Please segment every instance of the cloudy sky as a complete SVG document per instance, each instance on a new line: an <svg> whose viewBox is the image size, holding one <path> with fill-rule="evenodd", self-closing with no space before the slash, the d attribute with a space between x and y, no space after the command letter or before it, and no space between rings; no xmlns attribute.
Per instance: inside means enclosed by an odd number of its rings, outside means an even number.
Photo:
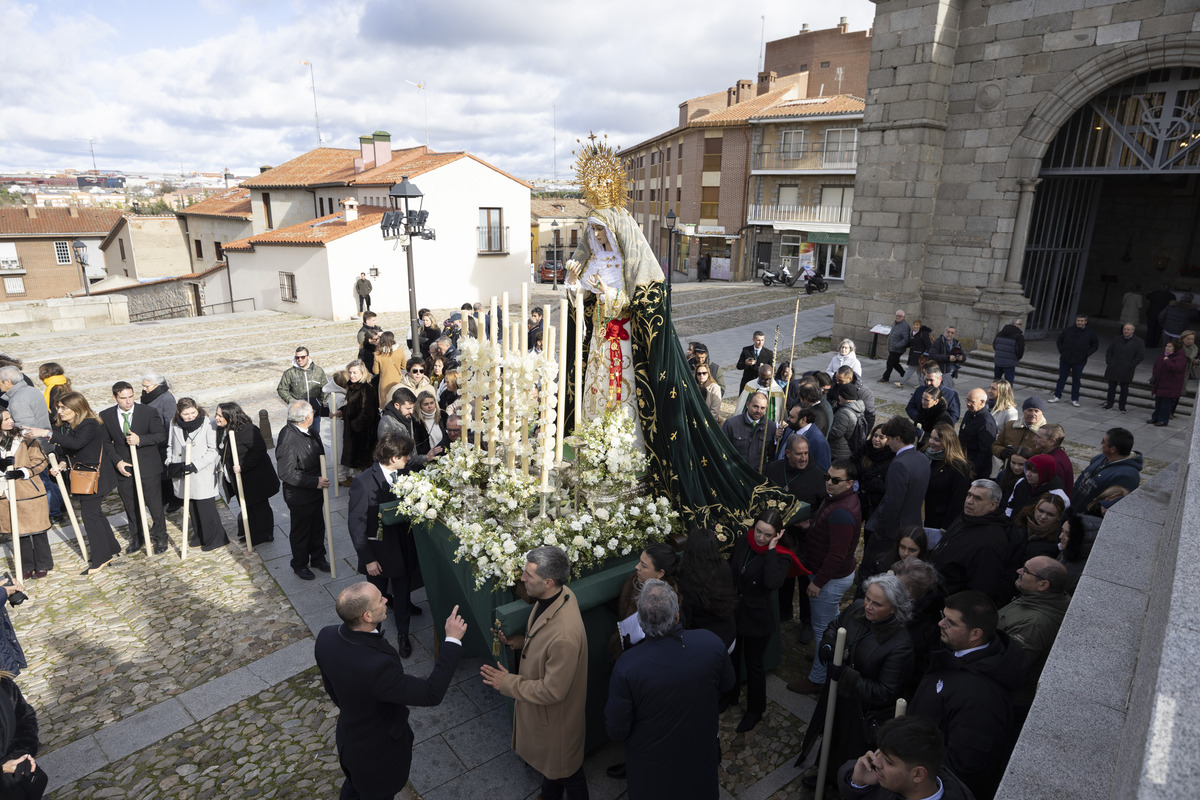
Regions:
<svg viewBox="0 0 1200 800"><path fill-rule="evenodd" d="M0 25L6 43L0 61L0 170L90 168L89 138L94 140L97 167L152 174L231 169L238 175L253 174L261 164L277 164L318 144L308 61L314 68L321 137L328 146L357 147L357 136L382 128L392 133L394 147L424 143L426 102L429 144L436 150L467 150L523 178L547 177L567 175L576 138L601 130L618 146L632 144L676 125L680 101L718 90L758 72L763 21L768 41L792 35L806 22L813 29L831 28L845 15L852 31L871 26L874 6L869 0L752 0L738 3L709 0L668 6L636 0L597 3L491 0L163 0L153 3L124 0L18 2L0 0Z"/></svg>

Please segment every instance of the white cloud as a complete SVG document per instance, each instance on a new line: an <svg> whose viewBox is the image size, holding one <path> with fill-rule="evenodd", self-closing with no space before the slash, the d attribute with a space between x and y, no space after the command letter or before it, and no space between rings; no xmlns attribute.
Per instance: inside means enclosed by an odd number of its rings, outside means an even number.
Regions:
<svg viewBox="0 0 1200 800"><path fill-rule="evenodd" d="M710 2L662 9L632 0L595 4L486 0L263 0L193 0L170 5L119 0L101 5L61 2L21 4L0 0L0 18L10 44L0 55L0 169L34 169L90 166L87 139L94 136L98 166L137 172L233 169L240 174L254 173L260 164L277 164L316 145L310 73L300 60L313 62L322 135L329 146L355 147L360 134L387 129L397 146L423 143L427 102L430 145L437 150L466 149L504 169L528 177L550 175L556 151L559 175L566 174L575 140L593 130L607 132L616 145L629 145L675 126L681 101L722 89L757 72L762 14L768 40L792 35L806 22L813 29L832 27L845 14L853 31L870 27L874 8L869 0L833 4L807 0L763 0L750 6ZM424 96L405 79L428 85ZM557 152L553 146L555 109L558 129Z"/></svg>

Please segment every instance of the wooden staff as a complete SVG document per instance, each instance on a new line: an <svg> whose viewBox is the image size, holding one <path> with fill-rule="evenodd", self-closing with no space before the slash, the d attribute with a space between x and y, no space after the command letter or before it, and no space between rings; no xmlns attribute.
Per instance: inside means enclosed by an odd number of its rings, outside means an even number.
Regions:
<svg viewBox="0 0 1200 800"><path fill-rule="evenodd" d="M226 428L227 441L231 449L236 489L239 502L240 510L247 543L250 551L254 553L254 548L242 477L240 470L240 464L235 433L231 428Z"/></svg>
<svg viewBox="0 0 1200 800"><path fill-rule="evenodd" d="M19 542L19 531L18 510L16 494L16 480L7 480L6 487L9 502L12 543L12 548L16 575L22 580L24 575L21 550Z"/></svg>
<svg viewBox="0 0 1200 800"><path fill-rule="evenodd" d="M334 555L332 526L331 524L329 487L323 488L324 498L323 509L327 543L327 560L331 567L331 578L336 579L336 561ZM323 453L320 457L320 467L322 476L326 474L326 460Z"/></svg>
<svg viewBox="0 0 1200 800"><path fill-rule="evenodd" d="M833 730L838 681L829 679L828 683L826 715L818 771L815 800L822 800L826 779ZM833 655L833 665L841 667L847 633L845 627L839 627Z"/></svg>
<svg viewBox="0 0 1200 800"><path fill-rule="evenodd" d="M763 444L760 456L760 463L759 472L762 473L765 462L765 455L767 448L767 440L770 417L771 416L768 412L765 416L763 430ZM767 392L767 410L770 411L772 404L771 391L774 387L774 379L772 375ZM778 354L778 345L780 326L776 325L773 352Z"/></svg>
<svg viewBox="0 0 1200 800"><path fill-rule="evenodd" d="M794 352L795 342L798 324L798 317L800 302L799 294L797 297L794 316L793 331L791 347L789 351L789 366L794 360ZM785 390L785 404L786 402L786 388Z"/></svg>
<svg viewBox="0 0 1200 800"><path fill-rule="evenodd" d="M142 531L144 542L144 548L148 557L152 555L153 551L150 542L150 536L151 518L145 502L142 478L140 474L137 446L130 444L130 448L132 473L134 478L137 506L142 524ZM130 521L131 526L134 521ZM133 532L136 533L136 527Z"/></svg>
<svg viewBox="0 0 1200 800"><path fill-rule="evenodd" d="M330 415L331 442L332 452L335 459L335 464L334 477L332 481L333 487L333 492L335 497L339 496L339 483L337 477L337 464L339 459L337 425L338 420L335 415L337 408L337 400L336 393L330 393L331 408Z"/></svg>
<svg viewBox="0 0 1200 800"><path fill-rule="evenodd" d="M183 507L181 560L186 560L188 554L189 532L191 474L183 474L183 481L184 486ZM191 462L191 440L185 440L184 467Z"/></svg>
<svg viewBox="0 0 1200 800"><path fill-rule="evenodd" d="M84 562L89 562L89 557L86 545L80 530L79 524L73 506L70 495L68 491L55 453L50 451L48 458L52 468L56 473L55 478L61 494L64 506L66 510Z"/></svg>

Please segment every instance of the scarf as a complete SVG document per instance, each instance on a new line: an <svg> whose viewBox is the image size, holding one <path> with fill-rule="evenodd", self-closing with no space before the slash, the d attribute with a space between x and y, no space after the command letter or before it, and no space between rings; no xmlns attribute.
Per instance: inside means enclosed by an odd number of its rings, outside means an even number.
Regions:
<svg viewBox="0 0 1200 800"><path fill-rule="evenodd" d="M420 412L423 423L428 433L429 445L431 448L439 445L444 437L440 427L436 421L434 413L427 414Z"/></svg>
<svg viewBox="0 0 1200 800"><path fill-rule="evenodd" d="M802 563L797 555L790 549L781 543L777 543L775 551L788 557L792 563L787 577L797 577L813 574ZM753 552L760 555L767 553L770 545L758 545L754 535L754 529L750 528L747 533L747 540Z"/></svg>
<svg viewBox="0 0 1200 800"><path fill-rule="evenodd" d="M45 401L49 409L51 391L53 387L66 384L69 380L63 375L57 375L53 376L49 376L43 381L45 388L43 393Z"/></svg>
<svg viewBox="0 0 1200 800"><path fill-rule="evenodd" d="M187 434L190 435L197 431L206 421L206 416L202 413L190 421L178 420L176 424Z"/></svg>
<svg viewBox="0 0 1200 800"><path fill-rule="evenodd" d="M945 450L935 451L928 449L924 453L931 462L943 462L945 457Z"/></svg>
<svg viewBox="0 0 1200 800"><path fill-rule="evenodd" d="M149 404L167 391L166 383L157 385L151 392L142 391L141 396L141 402L144 404Z"/></svg>

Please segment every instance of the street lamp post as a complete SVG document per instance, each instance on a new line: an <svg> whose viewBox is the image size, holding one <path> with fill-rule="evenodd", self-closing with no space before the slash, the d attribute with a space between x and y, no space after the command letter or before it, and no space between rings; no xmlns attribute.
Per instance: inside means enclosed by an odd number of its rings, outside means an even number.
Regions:
<svg viewBox="0 0 1200 800"><path fill-rule="evenodd" d="M80 267L83 284L86 296L90 296L90 282L86 274L86 267L88 263L87 247L86 243L77 238L71 245L75 258Z"/></svg>
<svg viewBox="0 0 1200 800"><path fill-rule="evenodd" d="M558 249L559 223L554 219L551 224L554 247L554 257L553 261L554 281L553 290L557 291L558 287L558 274L559 266Z"/></svg>
<svg viewBox="0 0 1200 800"><path fill-rule="evenodd" d="M407 176L402 176L401 182L393 186L389 192L389 196L393 210L385 213L381 221L381 232L384 239L397 239L405 248L406 252L412 352L418 352L420 347L420 322L418 317L415 284L415 273L412 248L414 237L430 240L436 239L435 230L424 227L430 212L423 210L423 195L418 188L409 181ZM418 201L418 208L414 210L410 207L413 201Z"/></svg>
<svg viewBox="0 0 1200 800"><path fill-rule="evenodd" d="M673 266L674 250L674 237L676 232L677 216L672 208L666 215L666 227L668 231L668 263L667 286L668 306L671 295Z"/></svg>

